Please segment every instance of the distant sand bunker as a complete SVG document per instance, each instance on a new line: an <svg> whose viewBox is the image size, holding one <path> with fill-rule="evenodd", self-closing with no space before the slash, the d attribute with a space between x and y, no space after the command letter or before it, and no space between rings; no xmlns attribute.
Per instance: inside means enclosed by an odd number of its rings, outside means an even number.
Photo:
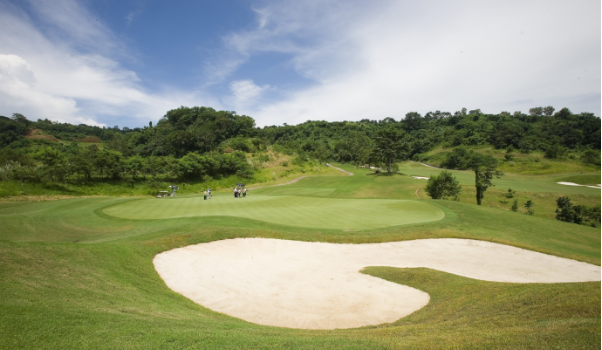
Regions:
<svg viewBox="0 0 602 350"><path fill-rule="evenodd" d="M366 266L389 266L403 268L429 268L480 280L517 283L543 283L601 281L601 268L597 266L499 244L465 239L432 239L374 244L345 244L315 243L270 239L253 238L224 240L176 249L159 254L154 259L155 268L170 288L204 307L257 324L304 329L324 329L349 328L393 322L426 306L431 298L426 292L359 273Z"/></svg>
<svg viewBox="0 0 602 350"><path fill-rule="evenodd" d="M558 182L556 183L561 185L576 186L580 186L592 188L596 188L601 189L602 187L601 183L600 185L599 183L597 186L583 185L571 182Z"/></svg>

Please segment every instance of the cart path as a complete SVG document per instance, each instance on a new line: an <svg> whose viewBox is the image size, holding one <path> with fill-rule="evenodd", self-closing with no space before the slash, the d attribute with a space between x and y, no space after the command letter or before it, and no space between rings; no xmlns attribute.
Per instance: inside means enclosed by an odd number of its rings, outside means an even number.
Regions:
<svg viewBox="0 0 602 350"><path fill-rule="evenodd" d="M247 188L247 190L251 190L265 188L279 186L289 185L297 182L301 180L302 179L309 177L310 176L303 176L292 180L285 183L272 185L264 186L259 187ZM354 173L349 172L341 168L330 165L330 167L331 167L347 174L350 176L354 176Z"/></svg>
<svg viewBox="0 0 602 350"><path fill-rule="evenodd" d="M251 190L265 188L279 186L289 185L297 182L304 178L306 178L309 176L303 176L292 180L285 183L272 185L264 186L259 187L247 188L247 190Z"/></svg>

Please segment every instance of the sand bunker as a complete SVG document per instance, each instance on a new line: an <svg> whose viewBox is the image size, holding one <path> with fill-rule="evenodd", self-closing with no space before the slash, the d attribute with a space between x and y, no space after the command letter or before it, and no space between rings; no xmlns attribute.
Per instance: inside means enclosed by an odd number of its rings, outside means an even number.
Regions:
<svg viewBox="0 0 602 350"><path fill-rule="evenodd" d="M601 268L597 266L499 244L465 239L432 239L374 244L345 244L315 243L270 239L252 238L225 240L185 247L158 254L154 260L155 268L170 288L204 307L257 324L304 329L324 329L349 328L393 322L418 310L428 304L430 297L426 292L359 273L366 266L388 266L404 268L424 267L486 281L522 283L543 283L601 281Z"/></svg>
<svg viewBox="0 0 602 350"><path fill-rule="evenodd" d="M598 184L597 186L583 185L571 182L557 182L557 184L571 186L579 186L592 188L596 188L601 189L602 187L602 185Z"/></svg>

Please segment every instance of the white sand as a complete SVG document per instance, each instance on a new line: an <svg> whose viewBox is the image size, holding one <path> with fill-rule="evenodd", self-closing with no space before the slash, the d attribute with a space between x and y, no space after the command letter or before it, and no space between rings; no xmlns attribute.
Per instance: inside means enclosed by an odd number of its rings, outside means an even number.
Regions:
<svg viewBox="0 0 602 350"><path fill-rule="evenodd" d="M416 176L411 176L415 179L424 179L428 180L429 178L430 177Z"/></svg>
<svg viewBox="0 0 602 350"><path fill-rule="evenodd" d="M583 185L575 183L569 182L557 182L557 184L571 186L581 186L585 187L594 188L602 189L602 185L599 184L596 186Z"/></svg>
<svg viewBox="0 0 602 350"><path fill-rule="evenodd" d="M601 268L597 266L489 242L459 239L433 239L373 244L347 244L313 243L270 239L252 238L223 240L176 249L159 254L154 259L155 268L170 288L204 307L257 324L304 329L324 329L349 328L393 322L418 310L428 304L430 297L425 292L359 273L362 268L369 266L388 266L404 268L425 267L480 280L517 283L541 283L601 281Z"/></svg>

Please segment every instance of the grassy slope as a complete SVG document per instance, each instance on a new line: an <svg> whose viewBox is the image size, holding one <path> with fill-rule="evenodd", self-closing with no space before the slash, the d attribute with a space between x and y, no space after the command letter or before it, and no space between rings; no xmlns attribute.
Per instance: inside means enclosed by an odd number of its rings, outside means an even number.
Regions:
<svg viewBox="0 0 602 350"><path fill-rule="evenodd" d="M600 179L600 173L594 174L567 173L538 175L525 175L506 173L499 179L493 179L494 187L490 187L485 193L483 204L485 206L509 210L516 198L523 213L522 205L530 198L535 204L535 215L551 219L555 219L556 199L562 196L568 196L573 203L591 206L600 204L600 189L580 186L568 186L559 184L556 182L573 182L587 184L596 178ZM474 175L473 171L448 170L453 174L462 186L460 201L466 203L475 203ZM400 173L410 176L422 176L426 177L438 175L443 169L430 168L418 163L409 162L401 165L399 169ZM429 198L423 190L427 180L416 180L416 188L420 188L419 195L424 198ZM509 188L516 191L514 198L510 199L506 198L506 194Z"/></svg>
<svg viewBox="0 0 602 350"><path fill-rule="evenodd" d="M555 174L567 172L576 173L600 173L600 167L598 166L585 164L579 159L580 153L569 153L567 159L547 159L542 152L533 152L528 154L520 153L516 151L512 153L513 157L512 161L506 161L505 157L506 153L506 149L496 149L491 146L481 146L479 147L471 146L467 148L476 152L484 154L489 154L498 159L502 171L509 173L528 175L536 175ZM427 163L438 166L446 159L448 153L452 152L454 148L446 148L438 147L427 153L429 159Z"/></svg>
<svg viewBox="0 0 602 350"><path fill-rule="evenodd" d="M230 217L189 218L162 220L130 220L113 218L103 213L103 208L129 200L109 197L42 202L0 203L0 256L0 348L129 348L152 349L209 348L316 348L359 349L422 348L600 348L600 283L550 284L508 284L477 281L426 269L367 268L363 272L427 291L432 299L427 307L390 325L338 331L307 331L258 326L210 311L169 290L154 270L151 259L158 252L185 245L227 238L253 236L314 241L349 242L369 242L438 237L459 237L489 240L600 264L600 230L459 202L426 200L446 212L446 219L432 223L351 232L329 229L311 229ZM291 196L297 191L305 197L326 195L324 188L335 188L327 196L331 198L416 198L415 190L424 183L406 176L376 176L354 169L355 177L311 177L289 186L267 188L253 192L252 196L276 196L280 190Z"/></svg>

